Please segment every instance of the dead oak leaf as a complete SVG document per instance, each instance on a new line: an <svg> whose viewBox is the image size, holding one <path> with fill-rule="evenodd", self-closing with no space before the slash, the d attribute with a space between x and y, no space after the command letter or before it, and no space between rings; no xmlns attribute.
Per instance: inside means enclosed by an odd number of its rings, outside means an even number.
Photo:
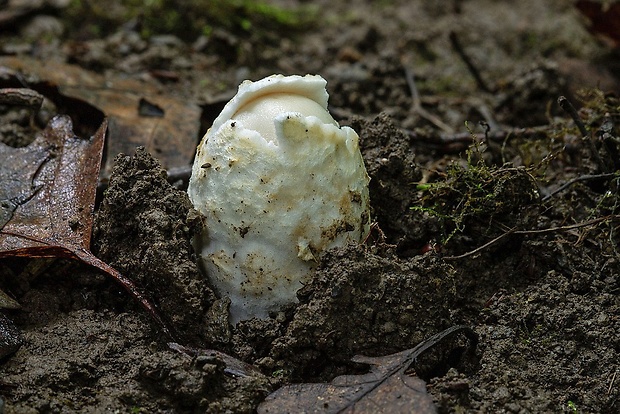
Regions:
<svg viewBox="0 0 620 414"><path fill-rule="evenodd" d="M370 413L374 414L389 413L414 413L421 414L436 413L436 408L426 390L425 382L419 378L407 374L407 370L417 357L447 337L462 332L472 339L476 336L468 326L455 326L437 334L411 349L383 357L375 357L357 356L352 359L353 362L368 364L372 367L369 373L358 375L347 375L336 377L329 383L294 384L283 387L271 394L258 407L258 414L277 413L354 413L361 414Z"/></svg>
<svg viewBox="0 0 620 414"><path fill-rule="evenodd" d="M103 123L90 140L81 139L74 135L71 119L66 116L56 116L30 146L22 148L14 148L4 145L0 146L0 157L5 160L0 171L0 188L6 196L2 197L3 211L0 232L0 257L25 255L31 257L36 254L40 257L70 257L75 255L72 250L89 248L93 217L94 201L107 122Z"/></svg>
<svg viewBox="0 0 620 414"><path fill-rule="evenodd" d="M33 180L33 174L37 171L28 167L35 166L39 167L48 160L48 153L37 148L28 149L24 148L12 148L1 142L0 143L0 156L3 161L0 171L0 229L4 227L12 218L15 211L19 206L25 203L33 197L37 191L37 187Z"/></svg>
<svg viewBox="0 0 620 414"><path fill-rule="evenodd" d="M0 68L14 74L7 76L12 80L2 87L16 87L16 76L38 79L29 82L29 87L42 94L72 115L78 126L94 117L88 111L98 110L105 114L109 122L105 154L105 160L101 176L104 181L108 179L113 168L115 156L121 153L133 153L137 147L144 146L150 154L155 154L167 170L172 171L184 168L192 164L196 146L201 135L201 108L196 104L170 94L168 90L157 82L125 76L103 75L86 70L80 66L57 62L47 62L42 66L39 61L21 56L0 56Z"/></svg>
<svg viewBox="0 0 620 414"><path fill-rule="evenodd" d="M53 118L43 132L39 134L28 147L16 148L0 145L0 157L3 161L0 167L0 202L2 206L0 226L0 258L11 257L28 257L32 258L51 257L76 259L108 274L120 283L151 315L169 334L168 330L155 309L130 280L104 262L97 258L89 251L95 197L107 124L105 120L89 140L78 138L74 133L71 118L61 115Z"/></svg>

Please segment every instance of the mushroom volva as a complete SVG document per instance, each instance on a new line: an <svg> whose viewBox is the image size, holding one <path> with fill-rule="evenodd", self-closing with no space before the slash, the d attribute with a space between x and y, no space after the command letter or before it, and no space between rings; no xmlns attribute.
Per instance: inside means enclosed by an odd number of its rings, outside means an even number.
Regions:
<svg viewBox="0 0 620 414"><path fill-rule="evenodd" d="M358 145L358 135L352 128L339 126L327 110L328 97L325 80L318 75L295 76L273 75L255 82L245 81L239 87L238 92L226 105L198 146L188 190L193 206L204 216L205 225L201 234L196 237L195 244L201 266L220 296L228 296L231 300L230 315L233 323L254 317L266 318L271 311L277 311L282 305L296 301L296 292L313 274L319 254L327 249L362 240L370 229L368 177Z"/></svg>

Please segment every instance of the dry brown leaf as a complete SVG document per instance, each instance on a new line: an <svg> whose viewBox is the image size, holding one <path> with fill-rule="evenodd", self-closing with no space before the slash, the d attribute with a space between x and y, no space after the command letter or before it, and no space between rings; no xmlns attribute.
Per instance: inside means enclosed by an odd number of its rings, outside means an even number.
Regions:
<svg viewBox="0 0 620 414"><path fill-rule="evenodd" d="M74 135L71 119L67 116L56 116L30 146L22 148L14 148L1 144L0 156L4 161L0 171L0 186L3 202L2 221L4 225L0 229L0 257L25 255L31 257L36 250L41 256L60 256L58 246L69 246L73 249L88 249L90 244L90 234L92 227L94 201L106 126L105 121L91 140L80 139Z"/></svg>
<svg viewBox="0 0 620 414"><path fill-rule="evenodd" d="M51 257L77 259L110 275L132 294L163 328L168 331L155 309L130 280L93 255L89 250L93 218L93 212L102 151L107 125L105 120L92 138L87 140L75 136L69 116L56 116L28 147L12 148L0 142L0 159L4 160L0 167L0 202L2 215L0 225L0 258L11 257L28 257L32 258Z"/></svg>
<svg viewBox="0 0 620 414"><path fill-rule="evenodd" d="M164 168L171 170L191 165L200 133L200 124L201 110L199 106L168 95L165 89L153 82L147 82L135 79L118 77L110 78L88 71L78 66L52 61L42 65L37 61L22 57L7 57L0 57L0 68L4 67L11 71L38 78L39 82L33 82L27 86L54 101L66 105L70 99L77 99L87 103L101 110L109 120L109 128L104 157L105 163L102 172L102 178L107 179L111 173L115 156L120 153L133 153L138 146L144 146L148 152L157 156ZM74 114L76 124L81 123Z"/></svg>
<svg viewBox="0 0 620 414"><path fill-rule="evenodd" d="M420 414L437 413L431 397L426 392L425 381L409 375L405 372L417 357L447 337L462 332L470 335L474 335L470 328L465 326L455 326L435 335L414 348L384 357L374 357L356 356L351 361L371 365L371 372L360 375L347 375L336 377L329 383L294 384L283 387L268 396L258 408L258 414L277 413L355 413L359 414L404 413L415 413Z"/></svg>

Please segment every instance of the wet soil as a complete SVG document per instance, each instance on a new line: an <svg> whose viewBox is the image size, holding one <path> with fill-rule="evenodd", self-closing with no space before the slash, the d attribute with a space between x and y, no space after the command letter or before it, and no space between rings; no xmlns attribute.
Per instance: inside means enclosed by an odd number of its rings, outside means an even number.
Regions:
<svg viewBox="0 0 620 414"><path fill-rule="evenodd" d="M320 73L327 79L331 107L340 124L352 126L360 135L360 145L369 175L372 216L376 224L367 242L326 252L312 281L298 292L299 302L266 319L227 324L227 298L217 298L196 265L191 239L202 223L179 182L170 184L157 156L142 149L118 156L107 188L97 206L92 252L138 284L173 329L169 336L115 281L71 260L0 260L0 288L21 304L21 310L1 309L0 328L15 325L21 333L23 346L0 360L0 413L45 412L252 412L271 391L291 382L326 382L338 375L364 372L367 367L350 361L354 355L381 356L411 348L439 331L460 324L471 326L479 338L471 356L459 352L459 343L441 345L414 365L415 374L424 380L439 412L614 412L620 410L620 256L618 252L618 179L611 173L619 167L620 86L614 52L586 31L585 23L571 2L558 0L511 2L479 0L444 2L421 1L319 2L315 22L289 33L255 22L254 32L238 32L223 24L206 38L139 33L140 25L131 20L94 36L64 6L48 6L17 18L0 37L1 54L67 62L108 75L146 78L167 88L169 94L202 105L204 129L243 78L257 79L272 73ZM3 141L15 145L33 127L28 114L7 108L1 115ZM581 119L592 134L596 155L556 99L562 94L581 109ZM464 61L463 53L475 64L479 80ZM300 6L294 2L279 2L286 7Z"/></svg>

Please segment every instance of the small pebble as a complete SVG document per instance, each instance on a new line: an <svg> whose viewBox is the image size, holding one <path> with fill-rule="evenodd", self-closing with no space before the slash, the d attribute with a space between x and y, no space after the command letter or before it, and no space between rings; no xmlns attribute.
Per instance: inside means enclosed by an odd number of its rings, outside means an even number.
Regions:
<svg viewBox="0 0 620 414"><path fill-rule="evenodd" d="M10 319L0 312L0 359L12 354L18 350L23 343L23 340L20 332ZM0 414L2 411L0 408Z"/></svg>

